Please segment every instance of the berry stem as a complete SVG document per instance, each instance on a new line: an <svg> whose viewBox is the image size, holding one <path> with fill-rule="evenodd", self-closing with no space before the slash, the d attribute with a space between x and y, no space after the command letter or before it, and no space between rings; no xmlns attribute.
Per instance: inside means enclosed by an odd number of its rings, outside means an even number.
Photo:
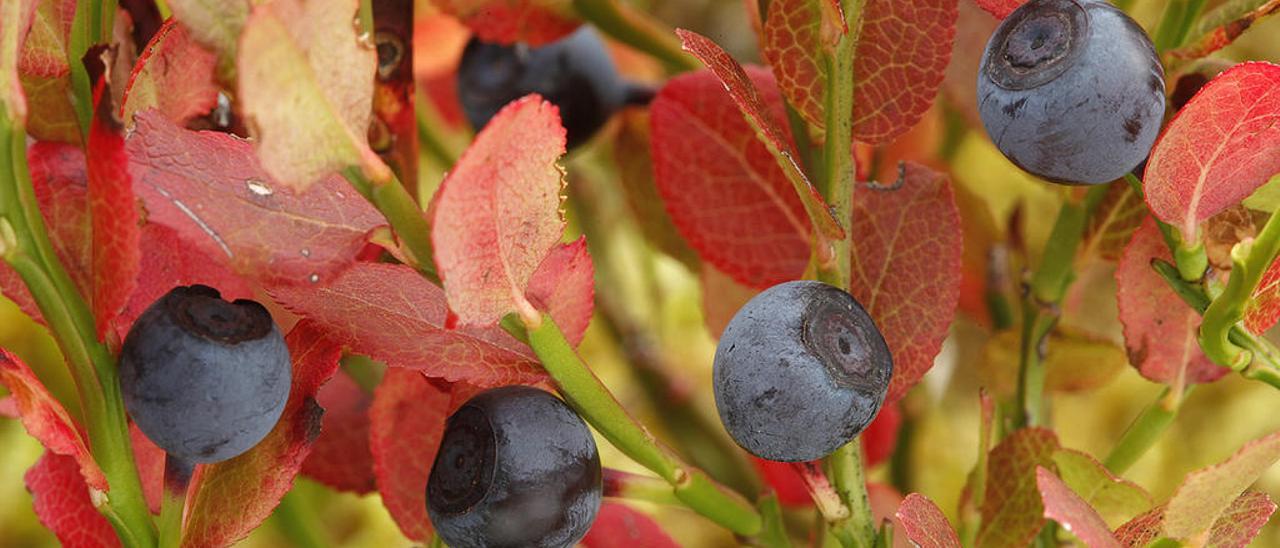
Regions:
<svg viewBox="0 0 1280 548"><path fill-rule="evenodd" d="M753 506L736 494L711 480L702 470L684 463L672 450L660 444L652 434L628 413L581 359L550 316L544 314L539 326L527 332L529 343L567 402L613 445L638 463L657 474L673 488L676 498L695 511L738 534L750 536L760 533L763 521Z"/></svg>
<svg viewBox="0 0 1280 548"><path fill-rule="evenodd" d="M0 219L9 225L12 241L6 242L3 258L19 275L27 286L60 348L76 385L92 454L106 477L110 490L100 511L109 518L125 546L153 547L155 539L152 521L142 494L113 356L97 338L94 317L55 253L37 203L27 164L24 120L12 116L14 109L0 101L0 166L9 166L0 170Z"/></svg>
<svg viewBox="0 0 1280 548"><path fill-rule="evenodd" d="M438 279L433 261L433 248L430 238L430 229L423 212L405 188L393 174L387 181L378 182L368 179L359 165L343 169L342 174L356 190L381 212L390 224L401 244L407 258L412 261L412 265L429 279L438 283Z"/></svg>
<svg viewBox="0 0 1280 548"><path fill-rule="evenodd" d="M853 120L854 60L862 26L862 14L865 0L841 0L848 31L824 57L828 67L825 94L825 137L821 175L825 178L820 187L825 189L827 202L833 210L835 217L848 229L852 228L852 204L855 169L852 152L853 138ZM851 235L847 234L845 238L832 241L834 258L828 267L819 269L819 280L848 291L850 282L851 254ZM817 244L823 244L820 237Z"/></svg>
<svg viewBox="0 0 1280 548"><path fill-rule="evenodd" d="M865 479L860 436L854 439L837 450L827 458L828 473L839 495L849 509L851 515L847 520L830 522L830 532L846 547L870 547L875 543L876 535Z"/></svg>
<svg viewBox="0 0 1280 548"><path fill-rule="evenodd" d="M692 57L684 52L670 29L663 23L638 10L622 4L617 0L573 0L574 9L581 18L591 23L613 39L644 52L666 64L677 71L690 71L700 69L700 64Z"/></svg>
<svg viewBox="0 0 1280 548"><path fill-rule="evenodd" d="M1018 428L1045 424L1043 395L1045 375L1044 358L1048 337L1059 319L1059 306L1074 278L1073 267L1079 245L1083 238L1088 219L1107 195L1106 185L1091 186L1082 203L1068 199L1063 202L1043 253L1041 263L1033 275L1023 298L1023 317L1017 402L1021 412L1015 417Z"/></svg>
<svg viewBox="0 0 1280 548"><path fill-rule="evenodd" d="M1182 402L1195 386L1191 384L1179 397L1175 397L1171 387L1166 387L1134 420L1104 460L1104 464L1113 474L1122 475L1147 452L1164 433L1176 417Z"/></svg>
<svg viewBox="0 0 1280 548"><path fill-rule="evenodd" d="M603 496L666 505L682 505L681 501L675 497L669 484L660 478L635 474L619 470L604 468L603 473Z"/></svg>
<svg viewBox="0 0 1280 548"><path fill-rule="evenodd" d="M178 548L182 545L183 521L187 495L196 464L166 454L162 494L161 513L159 517L159 548Z"/></svg>
<svg viewBox="0 0 1280 548"><path fill-rule="evenodd" d="M1266 271L1280 252L1280 214L1273 213L1256 238L1237 243L1231 252L1233 266L1225 289L1212 302L1205 311L1200 329L1199 342L1206 355L1216 363L1240 371L1253 360L1249 351L1229 341L1230 329L1244 319L1247 305Z"/></svg>
<svg viewBox="0 0 1280 548"><path fill-rule="evenodd" d="M839 495L834 489L825 474L815 462L799 462L791 464L803 480L806 488L819 511L828 522L837 522L848 518L850 514L849 508L845 506Z"/></svg>
<svg viewBox="0 0 1280 548"><path fill-rule="evenodd" d="M757 507L763 517L763 530L758 539L759 545L765 548L791 548L792 544L786 526L780 502L775 494L770 494L760 498Z"/></svg>

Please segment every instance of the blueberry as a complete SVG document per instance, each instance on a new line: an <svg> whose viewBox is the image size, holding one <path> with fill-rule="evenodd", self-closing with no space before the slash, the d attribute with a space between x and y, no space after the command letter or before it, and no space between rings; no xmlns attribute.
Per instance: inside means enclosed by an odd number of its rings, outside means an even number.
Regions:
<svg viewBox="0 0 1280 548"><path fill-rule="evenodd" d="M481 128L507 103L531 93L537 93L559 107L563 125L567 131L567 147L572 148L586 141L605 124L615 111L625 102L628 88L620 77L614 64L597 32L587 26L560 40L534 49L522 44L506 45L486 43L474 37L464 49L458 71L458 95L466 116L475 129Z"/></svg>
<svg viewBox="0 0 1280 548"><path fill-rule="evenodd" d="M979 109L986 130L1003 154L1020 167L1040 177L1066 184L1100 184L1122 177L1146 158L1159 132L1165 109L1165 85L1163 68L1147 33L1122 11L1101 0L1031 0L1017 9L1000 24L988 43L979 68L978 87Z"/></svg>
<svg viewBox="0 0 1280 548"><path fill-rule="evenodd" d="M449 417L426 489L428 514L438 534L450 547L515 546L561 547L573 545L585 536L599 511L602 494L602 476L599 455L593 439L583 420L559 399L541 390L523 386L511 386L487 390L473 397Z"/></svg>
<svg viewBox="0 0 1280 548"><path fill-rule="evenodd" d="M862 432L877 414L885 398L893 367L890 352L874 321L851 295L833 286L813 281L794 281L776 285L754 297L736 313L722 334L715 356L712 382L720 418L735 441L747 451L764 459L789 462L808 461L824 457Z"/></svg>
<svg viewBox="0 0 1280 548"><path fill-rule="evenodd" d="M252 300L223 301L217 290L204 286L176 287L147 308L134 323L124 341L119 363L120 381L127 411L144 434L170 455L192 463L213 463L233 458L256 446L274 427L282 413L291 387L291 366L288 348L267 310Z"/></svg>

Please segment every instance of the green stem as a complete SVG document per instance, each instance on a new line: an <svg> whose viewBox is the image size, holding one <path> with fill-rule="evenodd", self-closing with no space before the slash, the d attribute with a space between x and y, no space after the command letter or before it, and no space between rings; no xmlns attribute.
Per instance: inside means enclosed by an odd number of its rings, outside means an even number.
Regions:
<svg viewBox="0 0 1280 548"><path fill-rule="evenodd" d="M386 365L362 355L351 354L342 357L340 362L342 370L367 394L372 394L381 382L386 370Z"/></svg>
<svg viewBox="0 0 1280 548"><path fill-rule="evenodd" d="M0 166L9 166L8 172L0 171L0 220L8 223L14 241L6 243L3 257L23 279L63 353L76 386L85 419L91 452L107 479L110 491L104 514L110 516L122 541L128 546L153 546L154 531L137 473L114 358L103 344L97 340L95 322L90 309L55 254L36 200L27 166L25 132L20 121L9 119L6 112L0 112Z"/></svg>
<svg viewBox="0 0 1280 548"><path fill-rule="evenodd" d="M290 544L297 548L319 548L334 545L321 528L323 522L309 498L298 491L302 484L298 484L284 496L272 515L273 524L280 533L289 540Z"/></svg>
<svg viewBox="0 0 1280 548"><path fill-rule="evenodd" d="M1172 0L1167 5L1161 21L1153 37L1153 42L1158 52L1164 52L1179 47L1185 42L1191 28L1205 4L1205 0Z"/></svg>
<svg viewBox="0 0 1280 548"><path fill-rule="evenodd" d="M195 465L182 459L167 455L165 461L165 468L163 482L161 512L159 519L159 548L178 548L182 547L183 521L187 495Z"/></svg>
<svg viewBox="0 0 1280 548"><path fill-rule="evenodd" d="M669 449L663 446L640 424L632 418L582 360L549 315L543 314L539 325L527 331L529 343L567 402L618 449L641 465L657 474L673 488L676 497L697 512L738 534L750 536L760 532L762 525L761 517L752 506L739 496L714 482L701 470L687 465Z"/></svg>
<svg viewBox="0 0 1280 548"><path fill-rule="evenodd" d="M786 528L786 524L783 517L781 505L776 495L772 494L760 498L757 507L763 518L763 529L758 539L759 545L765 548L791 548L792 544Z"/></svg>
<svg viewBox="0 0 1280 548"><path fill-rule="evenodd" d="M1273 213L1257 237L1251 241L1246 240L1235 245L1231 252L1233 265L1228 282L1223 292L1217 296L1205 311L1200 329L1199 343L1206 355L1216 363L1240 371L1252 361L1250 353L1229 340L1230 329L1244 319L1247 305L1263 276L1280 251L1280 214Z"/></svg>
<svg viewBox="0 0 1280 548"><path fill-rule="evenodd" d="M838 493L849 509L850 516L846 521L831 523L830 530L844 546L869 547L875 543L876 531L866 488L860 438L855 438L828 457L827 462L829 475Z"/></svg>
<svg viewBox="0 0 1280 548"><path fill-rule="evenodd" d="M357 13L358 26L360 35L369 37L372 41L372 35L375 29L374 20L374 9L372 0L360 0Z"/></svg>
<svg viewBox="0 0 1280 548"><path fill-rule="evenodd" d="M1167 387L1144 409L1124 433L1121 438L1104 460L1104 464L1113 474L1122 475L1148 451L1160 438L1176 417L1182 402L1194 387L1192 384L1180 397L1175 397L1171 388Z"/></svg>
<svg viewBox="0 0 1280 548"><path fill-rule="evenodd" d="M573 0L573 6L580 17L591 23L607 35L622 43L644 52L661 61L678 71L696 71L701 65L691 56L684 52L679 41L665 25L644 13L622 4L617 0Z"/></svg>
<svg viewBox="0 0 1280 548"><path fill-rule="evenodd" d="M409 193L394 175L387 181L380 183L369 180L358 165L344 169L342 173L354 188L383 214L400 240L402 247L412 265L433 281L438 281L433 260L433 249L430 237L430 229L423 212Z"/></svg>
<svg viewBox="0 0 1280 548"><path fill-rule="evenodd" d="M853 134L853 118L854 60L862 28L862 13L866 0L841 0L848 31L824 57L828 67L825 94L825 137L822 166L823 181L819 186L825 190L827 201L835 216L849 230L852 226L852 204L855 173L852 154ZM832 242L834 246L834 263L831 268L819 269L819 279L829 284L848 290L850 282L851 253L851 235L846 234L845 238Z"/></svg>
<svg viewBox="0 0 1280 548"><path fill-rule="evenodd" d="M682 505L681 501L675 497L670 485L664 480L657 477L647 476L606 468L603 472L603 496L608 497L619 498L636 501L642 501L664 505Z"/></svg>
<svg viewBox="0 0 1280 548"><path fill-rule="evenodd" d="M1062 205L1043 253L1041 263L1033 275L1023 301L1023 324L1017 397L1020 412L1016 419L1018 427L1043 424L1045 418L1043 396L1045 373L1043 359L1047 338L1058 320L1058 307L1074 277L1073 267L1077 249L1083 237L1088 218L1106 195L1106 185L1096 185L1090 189L1082 204L1067 200Z"/></svg>

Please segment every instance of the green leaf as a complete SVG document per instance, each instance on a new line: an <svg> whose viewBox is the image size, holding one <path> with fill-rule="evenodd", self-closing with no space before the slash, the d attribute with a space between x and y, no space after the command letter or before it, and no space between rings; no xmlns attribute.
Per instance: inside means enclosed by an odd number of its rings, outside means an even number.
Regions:
<svg viewBox="0 0 1280 548"><path fill-rule="evenodd" d="M1073 449L1060 449L1052 457L1058 468L1058 475L1069 487L1098 512L1110 527L1114 528L1149 508L1153 503L1152 496L1138 485L1113 475L1100 463L1088 454Z"/></svg>

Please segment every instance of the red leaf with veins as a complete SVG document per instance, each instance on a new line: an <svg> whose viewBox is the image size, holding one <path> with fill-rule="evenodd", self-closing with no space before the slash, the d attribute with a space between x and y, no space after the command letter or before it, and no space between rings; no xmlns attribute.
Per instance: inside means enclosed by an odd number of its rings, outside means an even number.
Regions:
<svg viewBox="0 0 1280 548"><path fill-rule="evenodd" d="M958 303L961 278L962 237L959 214L949 181L943 176L917 164L907 163L905 182L896 190L876 190L860 186L855 192L853 218L850 234L852 244L851 293L868 311L884 336L894 358L894 372L885 405L891 405L915 385L932 366L947 334Z"/></svg>
<svg viewBox="0 0 1280 548"><path fill-rule="evenodd" d="M568 0L433 0L434 4L443 11L458 18L485 41L506 44L522 42L535 46L554 41L574 31L580 23Z"/></svg>
<svg viewBox="0 0 1280 548"><path fill-rule="evenodd" d="M1252 296L1246 303L1244 323L1247 329L1255 334L1260 335L1271 328L1280 318L1280 261L1274 261L1264 273Z"/></svg>
<svg viewBox="0 0 1280 548"><path fill-rule="evenodd" d="M25 486L33 497L33 509L40 522L54 534L62 545L79 548L114 548L121 545L109 522L94 508L88 489L79 473L74 459L47 451L25 475Z"/></svg>
<svg viewBox="0 0 1280 548"><path fill-rule="evenodd" d="M811 227L800 199L783 171L743 117L721 82L709 71L700 71L671 78L651 104L651 143L655 181L668 211L680 232L702 258L740 283L760 289L801 277L809 261ZM770 73L765 68L749 66L744 70L760 93L760 99L774 122L786 119L782 99Z"/></svg>
<svg viewBox="0 0 1280 548"><path fill-rule="evenodd" d="M1177 385L1212 382L1227 373L1229 369L1214 365L1200 350L1197 337L1201 316L1177 296L1162 277L1151 268L1151 261L1158 259L1171 262L1172 257L1153 219L1148 218L1136 232L1121 256L1116 272L1118 309L1130 362L1145 377L1155 382Z"/></svg>
<svg viewBox="0 0 1280 548"><path fill-rule="evenodd" d="M1257 536L1276 509L1276 505L1265 492L1247 491L1234 500L1231 504L1216 520L1203 541L1204 546L1227 548L1248 546ZM1114 534L1122 545L1131 548L1140 548L1163 536L1163 522L1167 506L1161 505L1131 520L1117 529Z"/></svg>
<svg viewBox="0 0 1280 548"><path fill-rule="evenodd" d="M975 0L975 3L998 19L1004 19L1015 10L1023 4L1027 0Z"/></svg>
<svg viewBox="0 0 1280 548"><path fill-rule="evenodd" d="M708 38L686 30L676 30L677 35L681 38L684 50L690 52L707 66L722 83L737 106L753 129L757 137L763 141L773 157L801 197L810 221L817 219L819 232L834 241L845 237L843 229L820 193L808 179L802 167L796 159L789 136L781 131L770 116L758 90L740 65L722 49Z"/></svg>
<svg viewBox="0 0 1280 548"><path fill-rule="evenodd" d="M357 263L331 282L315 286L283 286L270 289L272 296L290 310L315 321L334 339L356 352L392 366L417 370L429 376L487 386L536 383L546 378L532 351L497 326L445 329L447 310L443 291L408 266L377 263Z"/></svg>
<svg viewBox="0 0 1280 548"><path fill-rule="evenodd" d="M136 117L136 127L127 144L135 180L135 190L146 203L148 221L169 226L210 255L225 256L235 271L269 285L324 281L351 264L366 242L369 230L386 223L381 214L351 189L343 178L335 175L322 179L301 195L273 182L259 163L250 143L225 133L190 131L177 126L156 112L142 112Z"/></svg>
<svg viewBox="0 0 1280 548"><path fill-rule="evenodd" d="M859 140L875 144L888 143L918 122L934 100L950 58L958 15L957 0L869 0L865 6L861 36L855 58L854 133ZM804 118L817 127L825 127L824 105L827 79L824 57L822 0L775 0L769 4L762 42L763 54L773 67L781 88Z"/></svg>
<svg viewBox="0 0 1280 548"><path fill-rule="evenodd" d="M1043 507L1037 485L1036 470L1039 466L1054 467L1052 456L1059 446L1056 436L1052 431L1041 428L1028 428L1016 431L990 451L988 465L986 495L981 511L982 525L978 533L976 545L980 547L995 546L1022 546L1031 541L1044 524Z"/></svg>
<svg viewBox="0 0 1280 548"><path fill-rule="evenodd" d="M1167 126L1153 148L1144 175L1146 200L1152 212L1160 219L1180 229L1186 238L1193 238L1201 222L1243 200L1280 170L1280 66L1263 62L1245 62L1225 71L1203 87Z"/></svg>
<svg viewBox="0 0 1280 548"><path fill-rule="evenodd" d="M365 494L373 491L376 487L372 457L369 445L369 411L373 397L345 374L339 374L321 389L317 400L325 410L320 434L310 455L303 465L302 472L308 476L337 490Z"/></svg>
<svg viewBox="0 0 1280 548"><path fill-rule="evenodd" d="M680 545L673 540L652 517L619 502L606 501L601 506L595 522L580 543L587 548L632 548L638 546L649 548L679 548Z"/></svg>
<svg viewBox="0 0 1280 548"><path fill-rule="evenodd" d="M435 259L451 311L462 325L492 325L509 312L534 313L525 295L535 271L564 233L564 222L560 207L565 174L556 161L565 153L565 133L556 107L534 94L508 104L481 131L439 188L434 199L431 225Z"/></svg>
<svg viewBox="0 0 1280 548"><path fill-rule="evenodd" d="M442 389L418 372L393 368L387 370L386 376L376 391L370 413L370 431L369 446L372 453L377 484L385 506L406 536L415 541L425 541L433 531L426 512L425 492L429 475L451 405L452 397L447 389Z"/></svg>
<svg viewBox="0 0 1280 548"><path fill-rule="evenodd" d="M913 544L922 548L959 548L961 544L954 529L941 510L929 498L917 493L911 493L903 500L895 515L902 525L904 534Z"/></svg>
<svg viewBox="0 0 1280 548"><path fill-rule="evenodd" d="M560 245L554 248L534 273L529 283L528 292L530 301L539 309L548 311L571 343L576 346L580 343L590 322L594 309L594 266L588 251L586 236L571 243Z"/></svg>
<svg viewBox="0 0 1280 548"><path fill-rule="evenodd" d="M216 103L218 90L215 80L217 56L196 43L187 27L170 18L163 24L140 54L125 90L120 112L126 126L132 126L135 113L155 108L166 118L180 125L195 117L208 113Z"/></svg>
<svg viewBox="0 0 1280 548"><path fill-rule="evenodd" d="M136 285L141 266L140 229L141 222L134 196L122 128L110 110L109 90L100 84L98 93L99 101L94 118L90 125L87 147L88 200L92 231L92 258L93 288L91 301L99 339L103 338Z"/></svg>
<svg viewBox="0 0 1280 548"><path fill-rule="evenodd" d="M293 486L294 480L318 435L323 411L314 400L320 388L337 371L340 348L325 338L321 332L308 322L301 322L286 337L293 363L293 380L291 392L280 421L265 439L247 453L224 462L199 467L192 481L183 530L183 544L195 546L226 546L243 539L269 517L281 499Z"/></svg>
<svg viewBox="0 0 1280 548"><path fill-rule="evenodd" d="M1176 538L1191 538L1199 536L1215 527L1214 522L1229 509L1232 503L1280 458L1280 432L1276 432L1262 438L1249 442L1223 462L1198 470L1187 475L1168 502L1165 509L1163 530L1165 535Z"/></svg>
<svg viewBox="0 0 1280 548"><path fill-rule="evenodd" d="M86 437L61 403L52 396L28 366L11 353L0 348L0 381L10 393L22 422L28 433L48 449L57 454L72 457L78 464L85 481L95 489L105 492L108 488L105 476L90 453Z"/></svg>
<svg viewBox="0 0 1280 548"><path fill-rule="evenodd" d="M1036 480L1044 508L1044 516L1057 522L1091 548L1119 547L1118 543L1103 519L1092 507L1051 471L1041 467L1036 467Z"/></svg>

